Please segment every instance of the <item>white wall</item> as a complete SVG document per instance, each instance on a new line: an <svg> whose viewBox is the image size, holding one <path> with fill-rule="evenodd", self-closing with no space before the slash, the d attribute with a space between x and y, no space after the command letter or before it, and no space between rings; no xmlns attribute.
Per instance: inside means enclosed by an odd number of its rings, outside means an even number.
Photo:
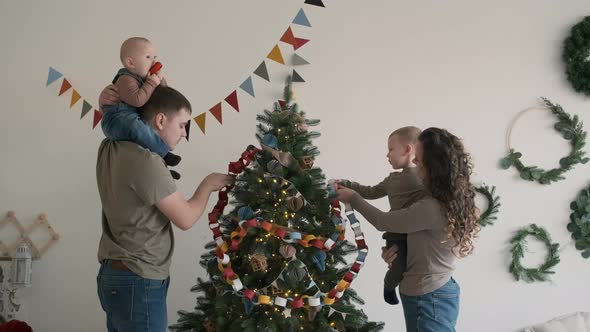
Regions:
<svg viewBox="0 0 590 332"><path fill-rule="evenodd" d="M315 141L323 153L316 162L330 178L346 177L374 184L389 172L385 158L385 142L390 131L404 125L445 127L464 139L476 162L475 180L498 186L502 207L496 226L482 230L475 255L459 262L456 274L463 291L458 331L516 331L526 325L577 310L590 311L586 296L590 291L590 264L571 246L567 229L570 202L588 183L587 166L577 166L564 181L546 187L520 181L515 172L498 170L497 161L506 153L505 134L509 122L520 110L537 104L539 95L548 97L590 124L589 100L573 92L565 78L561 58L562 43L572 25L588 14L588 1L409 1L325 1L327 9L303 5L301 1L226 1L135 2L17 1L0 0L0 36L2 73L0 81L0 152L0 213L14 209L23 223L31 222L38 212L46 212L52 225L63 236L41 261L34 262L34 285L29 292L28 317L37 331L104 331L104 317L97 299L95 285L97 244L100 234L100 208L94 173L96 151L103 133L90 130L92 114L79 121L80 104L69 110L69 97L56 97L60 82L44 87L49 65L63 72L81 94L94 105L100 89L110 81L118 66L118 46L126 36L145 35L155 42L171 84L187 95L193 104L195 115L209 109L246 79L275 44L302 5L314 28L295 27L295 34L313 40L297 52L313 64L299 70L308 83L296 85L297 98L309 115L323 120L319 129L324 135ZM224 170L254 138L255 115L279 97L286 69L272 62L268 67L275 79L271 85L255 77L256 100L240 92L241 113L225 109L223 127L208 116L208 133L204 137L193 124L192 139L177 149L182 156L180 190L188 196L207 172ZM545 227L564 248L552 283L528 284L514 282L507 270L509 263L507 241L515 230L533 221ZM203 220L188 232L178 231L169 300L169 322L176 322L176 309L192 310L196 296L187 291L203 273L196 262L211 234ZM515 130L513 144L525 153L525 161L552 168L569 149L551 128L554 119L539 111L523 119ZM364 224L372 254L354 286L368 302L364 308L372 320L386 321L388 331L403 331L402 307L388 307L381 299L380 281L385 269L379 258L380 234ZM526 260L531 265L543 260L542 251ZM375 204L386 209L385 200Z"/></svg>

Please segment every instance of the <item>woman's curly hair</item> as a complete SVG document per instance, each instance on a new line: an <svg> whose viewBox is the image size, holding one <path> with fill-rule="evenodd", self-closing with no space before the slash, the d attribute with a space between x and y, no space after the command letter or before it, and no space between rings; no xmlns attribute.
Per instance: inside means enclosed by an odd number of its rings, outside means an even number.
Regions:
<svg viewBox="0 0 590 332"><path fill-rule="evenodd" d="M454 240L453 252L459 257L465 257L473 252L473 241L480 229L478 222L478 211L474 199L476 194L473 186L470 181L470 177L473 167L470 156L465 150L462 141L457 137L442 128L428 128L421 133L418 139L422 146L422 163L426 174L425 185L432 197L438 200L448 221L446 229L450 238Z"/></svg>

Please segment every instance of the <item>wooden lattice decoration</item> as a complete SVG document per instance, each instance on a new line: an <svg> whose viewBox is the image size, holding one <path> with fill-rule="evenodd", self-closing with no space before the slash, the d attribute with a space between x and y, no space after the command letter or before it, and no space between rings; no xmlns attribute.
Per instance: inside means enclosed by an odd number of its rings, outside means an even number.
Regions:
<svg viewBox="0 0 590 332"><path fill-rule="evenodd" d="M39 214L35 222L25 228L18 219L13 211L9 211L4 219L0 221L0 231L5 227L12 225L17 229L19 236L7 244L0 240L0 257L12 257L20 244L24 242L28 245L34 260L35 259L40 259L43 255L55 242L59 240L59 234L56 233L48 222L47 217L44 213ZM37 228L40 228L49 234L50 238L47 242L40 245L33 242L30 236Z"/></svg>

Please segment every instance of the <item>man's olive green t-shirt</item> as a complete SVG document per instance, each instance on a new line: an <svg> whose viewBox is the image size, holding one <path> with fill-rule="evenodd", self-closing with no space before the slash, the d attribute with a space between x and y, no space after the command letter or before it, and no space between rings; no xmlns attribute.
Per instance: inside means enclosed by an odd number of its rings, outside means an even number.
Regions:
<svg viewBox="0 0 590 332"><path fill-rule="evenodd" d="M151 279L166 279L169 275L169 269L174 246L174 239L171 221L153 204L177 191L177 187L161 157L132 142L104 139L99 148L96 167L97 183L102 205L102 234L97 255L100 262L106 259L120 260L133 272L144 278Z"/></svg>

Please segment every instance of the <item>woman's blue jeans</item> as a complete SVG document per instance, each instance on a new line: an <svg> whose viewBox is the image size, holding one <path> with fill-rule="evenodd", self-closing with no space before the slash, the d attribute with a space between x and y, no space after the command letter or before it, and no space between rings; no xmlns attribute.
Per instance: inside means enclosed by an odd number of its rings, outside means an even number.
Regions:
<svg viewBox="0 0 590 332"><path fill-rule="evenodd" d="M407 296L400 293L403 306L407 332L455 332L455 328L459 313L460 297L460 287L452 277L447 283L435 291L419 296Z"/></svg>

